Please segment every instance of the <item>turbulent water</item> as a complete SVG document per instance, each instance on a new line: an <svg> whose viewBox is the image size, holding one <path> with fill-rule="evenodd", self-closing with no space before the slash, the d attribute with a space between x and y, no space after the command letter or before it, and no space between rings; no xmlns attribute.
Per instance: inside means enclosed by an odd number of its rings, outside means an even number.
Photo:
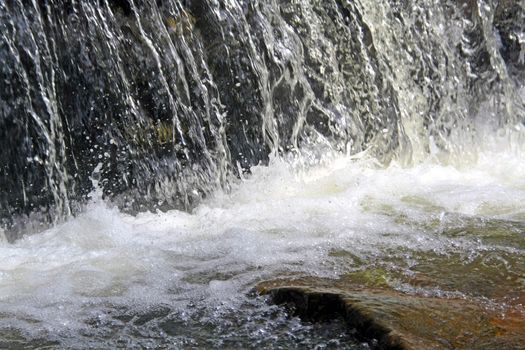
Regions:
<svg viewBox="0 0 525 350"><path fill-rule="evenodd" d="M453 296L505 308L506 302L488 295L509 278L516 293L525 293L525 84L525 4L521 0L332 1L136 1L8 1L0 1L0 347L104 348L108 347L223 348L339 348L366 349L342 323L314 324L299 320L251 291L261 279L304 276L333 277L377 267L408 276L425 267L424 261L455 257L455 264L441 266L449 282L434 272L438 285L414 287L395 279L387 281L396 290L424 295ZM476 288L459 288L465 276L450 272L478 261L491 278L470 279Z"/></svg>
<svg viewBox="0 0 525 350"><path fill-rule="evenodd" d="M269 166L255 168L252 175L234 188L230 194L219 193L190 213L176 211L127 215L96 197L78 217L45 232L0 246L0 311L0 344L11 347L17 344L50 345L79 348L115 346L205 348L218 347L317 348L365 348L340 329L308 324L287 316L284 311L266 305L263 300L250 294L251 289L259 280L279 276L320 276L331 277L388 261L407 273L418 263L418 255L448 256L459 253L459 262L465 265L488 252L499 259L485 261L488 267L505 265L509 275L523 275L525 211L525 155L508 149L505 153L481 153L478 160L458 167L440 165L430 160L408 169L393 165L385 169L368 159L335 158L323 165L299 173L288 163L276 161ZM447 232L469 227L477 219L481 228L495 220L503 227L517 230L517 244L510 241L482 241L478 235L450 236ZM416 291L425 295L459 294L452 288L429 288ZM460 297L477 298L479 289L472 287L472 292ZM451 284L462 282L467 276L451 276ZM339 257L337 251L351 252L352 259ZM483 282L488 289L494 283L488 280ZM509 254L518 260L509 260Z"/></svg>

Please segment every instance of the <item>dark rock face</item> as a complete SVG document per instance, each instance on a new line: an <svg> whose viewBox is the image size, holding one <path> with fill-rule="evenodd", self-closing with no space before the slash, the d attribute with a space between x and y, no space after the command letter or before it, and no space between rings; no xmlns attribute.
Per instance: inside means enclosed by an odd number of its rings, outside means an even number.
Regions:
<svg viewBox="0 0 525 350"><path fill-rule="evenodd" d="M512 71L518 73L520 70L523 78L523 69L525 69L525 49L524 45L525 21L525 6L522 1L514 0L500 0L495 10L494 19L495 27L498 31L500 43L500 51L503 58Z"/></svg>
<svg viewBox="0 0 525 350"><path fill-rule="evenodd" d="M518 1L500 1L485 12L476 10L477 3L447 1L432 7L386 0L372 7L363 1L254 2L121 0L24 2L9 0L0 3L0 216L5 227L16 226L16 217L41 211L40 221L56 221L78 211L93 187L92 179L97 179L104 192L126 211L192 207L198 200L219 187L227 185L227 179L260 163L267 163L269 156L298 151L305 146L355 154L365 149L385 163L396 157L410 163L429 150L429 136L441 141L438 146L451 151L447 141L453 129L470 128L469 121L484 99L498 100L516 80L523 79L523 5ZM499 32L501 58L493 49L493 27ZM522 117L520 104L511 115L500 117L505 122ZM471 73L465 77L465 64ZM503 74L508 66L510 77Z"/></svg>

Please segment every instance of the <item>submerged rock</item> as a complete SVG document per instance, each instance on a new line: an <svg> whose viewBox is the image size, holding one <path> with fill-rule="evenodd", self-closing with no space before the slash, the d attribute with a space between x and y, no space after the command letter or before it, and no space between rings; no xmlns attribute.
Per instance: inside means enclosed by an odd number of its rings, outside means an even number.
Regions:
<svg viewBox="0 0 525 350"><path fill-rule="evenodd" d="M524 228L518 221L448 214L442 218L440 228L428 228L436 241L442 238L455 240L448 249L433 249L429 250L406 246L395 249L388 248L380 253L364 256L350 250L334 249L328 255L334 265L346 267L336 279L287 276L258 284L256 289L259 293L268 294L275 303L289 305L300 316L310 320L322 320L331 319L336 315L345 319L349 327L355 329L361 339L370 342L372 348L387 349L525 349L525 261L523 257L523 238ZM407 225L412 225L408 217L404 219Z"/></svg>
<svg viewBox="0 0 525 350"><path fill-rule="evenodd" d="M374 344L372 348L385 349L517 349L525 347L525 311L521 305L496 307L490 303L466 298L451 298L429 297L380 288L365 288L350 284L342 280L302 279L298 280L277 280L260 283L256 289L261 293L270 295L274 303L290 305L300 317L312 320L330 319L336 315L342 315L350 327L355 328L359 337Z"/></svg>

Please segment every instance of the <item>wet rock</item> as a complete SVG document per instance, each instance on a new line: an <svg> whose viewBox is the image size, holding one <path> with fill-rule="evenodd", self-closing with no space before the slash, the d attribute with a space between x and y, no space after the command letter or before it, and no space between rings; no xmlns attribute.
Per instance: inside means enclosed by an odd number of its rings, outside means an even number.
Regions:
<svg viewBox="0 0 525 350"><path fill-rule="evenodd" d="M257 290L261 293L270 295L275 303L290 305L300 317L315 320L330 318L337 314L342 315L350 327L355 328L362 339L370 341L374 348L385 349L517 349L525 347L525 310L519 305L502 308L477 300L465 298L451 298L427 297L385 289L360 287L343 280L302 279L298 280L279 280L264 282L258 285Z"/></svg>
<svg viewBox="0 0 525 350"><path fill-rule="evenodd" d="M523 225L513 220L492 219L450 214L444 217L440 227L430 228L437 236L458 239L474 239L482 245L473 245L469 251L457 251L452 245L451 250L421 250L405 247L384 250L379 256L360 256L357 252L335 249L328 254L337 266L346 266L348 270L339 274L338 279L327 279L308 277L289 277L263 282L256 287L258 292L270 295L274 303L288 305L300 316L310 320L332 319L336 315L345 319L349 327L356 330L361 339L370 342L373 349L391 349L525 349L525 262L522 255L523 239ZM403 221L411 223L407 216Z"/></svg>
<svg viewBox="0 0 525 350"><path fill-rule="evenodd" d="M522 1L514 0L501 0L495 10L494 18L495 28L498 32L500 41L500 52L510 69L518 71L525 68L525 44L523 41L523 36L525 32L525 6Z"/></svg>

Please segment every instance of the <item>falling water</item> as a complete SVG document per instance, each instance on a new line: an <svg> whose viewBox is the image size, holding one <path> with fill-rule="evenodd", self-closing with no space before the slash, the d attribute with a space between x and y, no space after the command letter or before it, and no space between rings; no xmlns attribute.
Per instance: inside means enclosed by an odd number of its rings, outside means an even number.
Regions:
<svg viewBox="0 0 525 350"><path fill-rule="evenodd" d="M55 221L78 211L92 187L89 177L97 164L102 163L101 182L105 194L125 210L191 208L202 198L227 184L229 179L274 156L299 153L305 148L322 148L326 151L355 154L365 149L385 165L394 159L406 165L423 160L430 152L446 160L462 156L479 137L479 129L502 130L523 121L523 6L519 1L483 2L432 2L412 4L330 1L326 2L226 1L168 1L161 4L153 1L47 2L6 1L1 5L2 103L2 214L5 226L14 226L13 217L38 212L48 213L40 218Z"/></svg>
<svg viewBox="0 0 525 350"><path fill-rule="evenodd" d="M245 296L256 281L278 275L303 274L334 277L350 266L329 254L335 249L352 249L356 257L369 263L398 249L448 252L484 252L488 246L475 240L435 237L436 229L422 223L439 219L443 230L478 216L518 223L525 221L524 195L525 47L525 4L520 0L477 0L381 1L169 0L32 1L8 0L0 2L0 230L5 242L0 244L0 343L66 346L133 346L220 347L242 337L262 346L278 347L282 339L313 347L316 336L333 345L343 340L320 336L314 325L291 324L281 310ZM242 309L243 325L237 324L234 315ZM272 343L270 332L281 337ZM224 334L229 325L237 330Z"/></svg>

